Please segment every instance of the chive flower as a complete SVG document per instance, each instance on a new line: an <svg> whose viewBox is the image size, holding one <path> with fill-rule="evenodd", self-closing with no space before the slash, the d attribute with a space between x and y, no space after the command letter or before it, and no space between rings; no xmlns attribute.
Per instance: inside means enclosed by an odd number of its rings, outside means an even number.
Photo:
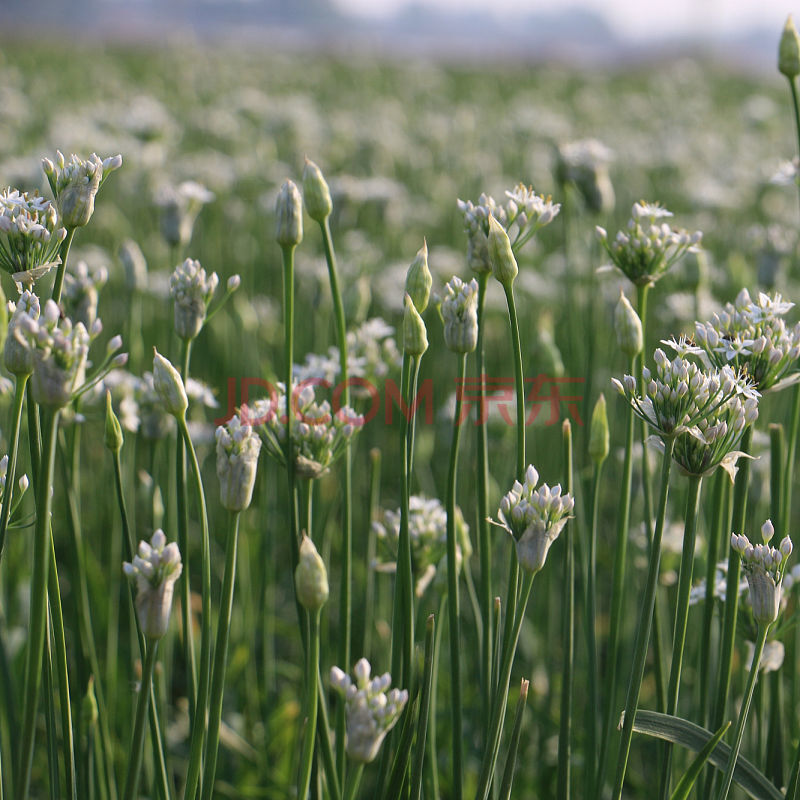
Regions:
<svg viewBox="0 0 800 800"><path fill-rule="evenodd" d="M239 416L234 416L223 425L218 427L215 432L216 444L216 470L220 485L221 506L230 511L241 511L250 506L255 482L259 454L262 442L250 425L242 424Z"/></svg>
<svg viewBox="0 0 800 800"><path fill-rule="evenodd" d="M391 684L391 677L389 672L371 679L371 664L363 657L356 664L353 670L354 680L338 667L332 667L330 675L331 686L343 696L345 701L346 731L345 751L350 758L359 763L368 763L374 760L386 735L397 722L408 700L408 690L391 689L387 692Z"/></svg>
<svg viewBox="0 0 800 800"><path fill-rule="evenodd" d="M182 340L193 340L199 333L206 319L208 308L219 282L216 271L208 275L199 262L188 257L182 264L178 265L170 276L169 285L170 296L174 301L174 323L176 332Z"/></svg>
<svg viewBox="0 0 800 800"><path fill-rule="evenodd" d="M196 220L203 206L215 200L215 195L200 183L191 180L182 182L177 186L167 185L161 188L156 196L155 203L162 208L161 225L161 230L165 240L170 247L185 247L191 240Z"/></svg>
<svg viewBox="0 0 800 800"><path fill-rule="evenodd" d="M468 353L473 351L477 345L478 331L477 309L478 297L478 282L474 278L467 284L455 275L446 285L441 308L442 317L444 322L444 336L447 347L451 350L458 353Z"/></svg>

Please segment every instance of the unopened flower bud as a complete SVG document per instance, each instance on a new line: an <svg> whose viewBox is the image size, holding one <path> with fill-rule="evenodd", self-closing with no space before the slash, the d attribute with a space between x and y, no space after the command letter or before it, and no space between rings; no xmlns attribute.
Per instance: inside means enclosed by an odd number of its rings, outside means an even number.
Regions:
<svg viewBox="0 0 800 800"><path fill-rule="evenodd" d="M322 223L332 212L332 202L329 187L318 165L312 161L306 158L303 174L303 198L308 215L318 223Z"/></svg>
<svg viewBox="0 0 800 800"><path fill-rule="evenodd" d="M472 279L469 283L465 283L455 275L445 287L445 294L441 307L441 312L444 324L444 336L447 347L457 353L468 353L473 351L477 345L478 331L477 309L478 295L478 280Z"/></svg>
<svg viewBox="0 0 800 800"><path fill-rule="evenodd" d="M303 237L302 208L302 199L298 188L292 180L286 180L283 184L278 195L276 205L276 241L283 248L293 248L301 242Z"/></svg>
<svg viewBox="0 0 800 800"><path fill-rule="evenodd" d="M428 305L432 284L432 277L428 265L428 250L426 241L424 241L414 260L408 269L405 286L406 293L410 296L415 307L420 314L424 312Z"/></svg>
<svg viewBox="0 0 800 800"><path fill-rule="evenodd" d="M124 440L120 422L113 410L111 399L111 393L107 391L106 396L105 435L104 439L106 447L113 453L117 453L122 447Z"/></svg>
<svg viewBox="0 0 800 800"><path fill-rule="evenodd" d="M780 604L782 586L780 582L776 583L772 576L762 568L756 567L747 573L753 617L757 623L769 625L777 620Z"/></svg>
<svg viewBox="0 0 800 800"><path fill-rule="evenodd" d="M230 276L227 282L227 291L230 293L237 291L241 284L241 278L239 274L235 274Z"/></svg>
<svg viewBox="0 0 800 800"><path fill-rule="evenodd" d="M167 412L178 419L184 418L188 405L188 400L182 378L176 368L154 348L153 375L154 387Z"/></svg>
<svg viewBox="0 0 800 800"><path fill-rule="evenodd" d="M403 323L403 350L406 354L418 357L423 355L428 347L427 334L425 324L413 303L410 296L406 293L404 299L405 309Z"/></svg>
<svg viewBox="0 0 800 800"><path fill-rule="evenodd" d="M77 162L74 166L67 183L59 192L57 201L62 223L66 228L71 229L87 225L94 211L95 197L99 188L103 173L102 162L95 154L84 162Z"/></svg>
<svg viewBox="0 0 800 800"><path fill-rule="evenodd" d="M99 716L98 709L94 687L94 677L90 675L88 681L86 693L82 701L81 715L86 730L94 729L97 724Z"/></svg>
<svg viewBox="0 0 800 800"><path fill-rule="evenodd" d="M631 359L643 350L643 333L641 321L639 316L622 291L620 294L620 298L616 306L614 316L614 324L618 345L621 351Z"/></svg>
<svg viewBox="0 0 800 800"><path fill-rule="evenodd" d="M147 262L138 244L133 239L126 239L121 244L119 250L119 258L122 264L125 276L125 282L128 289L132 291L145 289L147 284Z"/></svg>
<svg viewBox="0 0 800 800"><path fill-rule="evenodd" d="M768 543L772 538L774 534L774 526L768 518L761 527L761 531L762 539L764 543Z"/></svg>
<svg viewBox="0 0 800 800"><path fill-rule="evenodd" d="M241 424L239 417L234 416L228 423L216 429L216 466L220 487L221 504L229 511L242 511L250 505L255 482L261 440L250 426Z"/></svg>
<svg viewBox="0 0 800 800"><path fill-rule="evenodd" d="M778 65L779 72L791 80L800 75L800 38L791 14L787 19L780 39Z"/></svg>
<svg viewBox="0 0 800 800"><path fill-rule="evenodd" d="M489 220L488 249L494 276L504 288L509 289L518 274L518 268L507 232L499 222L490 213Z"/></svg>
<svg viewBox="0 0 800 800"><path fill-rule="evenodd" d="M295 584L298 600L303 607L310 611L317 611L327 602L329 595L329 588L326 567L310 538L304 535L300 545L299 561L295 573Z"/></svg>
<svg viewBox="0 0 800 800"><path fill-rule="evenodd" d="M599 466L607 458L610 448L609 431L605 395L601 393L598 398L593 411L590 426L590 435L588 449L589 454L595 464Z"/></svg>

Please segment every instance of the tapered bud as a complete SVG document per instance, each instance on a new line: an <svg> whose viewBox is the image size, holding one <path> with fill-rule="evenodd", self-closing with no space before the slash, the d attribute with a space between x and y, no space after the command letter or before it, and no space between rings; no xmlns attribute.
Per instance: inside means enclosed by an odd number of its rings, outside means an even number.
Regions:
<svg viewBox="0 0 800 800"><path fill-rule="evenodd" d="M618 345L621 351L631 359L643 350L643 333L641 320L635 310L622 292L620 292L620 298L615 309L614 324Z"/></svg>
<svg viewBox="0 0 800 800"><path fill-rule="evenodd" d="M406 278L405 291L410 296L415 307L420 314L424 312L428 305L432 284L432 277L428 265L428 252L427 243L424 241L422 246L408 270Z"/></svg>
<svg viewBox="0 0 800 800"><path fill-rule="evenodd" d="M302 241L303 235L302 212L302 199L298 188L292 180L286 180L283 184L278 195L276 205L276 241L283 248L296 246Z"/></svg>
<svg viewBox="0 0 800 800"><path fill-rule="evenodd" d="M494 276L504 288L510 288L518 273L518 267L512 249L509 237L502 225L490 213L489 218L489 230L488 241L489 255Z"/></svg>
<svg viewBox="0 0 800 800"><path fill-rule="evenodd" d="M329 595L329 588L326 567L310 538L304 535L300 545L299 560L295 573L295 584L298 600L303 607L310 611L317 611L327 602Z"/></svg>
<svg viewBox="0 0 800 800"><path fill-rule="evenodd" d="M154 387L167 412L178 419L183 419L188 408L188 400L182 378L175 367L154 348L153 375Z"/></svg>
<svg viewBox="0 0 800 800"><path fill-rule="evenodd" d="M111 393L107 391L106 396L105 437L104 435L105 446L113 453L117 453L122 447L124 439L120 423L113 409L111 399Z"/></svg>
<svg viewBox="0 0 800 800"><path fill-rule="evenodd" d="M588 450L590 456L596 465L601 465L608 455L610 447L609 438L609 431L605 395L601 393L598 398L593 411L590 426L590 436Z"/></svg>
<svg viewBox="0 0 800 800"><path fill-rule="evenodd" d="M800 37L791 15L789 15L785 24L780 41L779 48L778 68L781 73L791 80L800 75Z"/></svg>
<svg viewBox="0 0 800 800"><path fill-rule="evenodd" d="M310 217L320 224L332 213L332 202L329 187L319 167L312 161L306 158L303 176L303 197L306 209Z"/></svg>
<svg viewBox="0 0 800 800"><path fill-rule="evenodd" d="M414 356L420 356L424 354L428 347L428 342L425 324L413 303L410 296L406 293L404 299L405 309L403 323L403 349L404 353Z"/></svg>

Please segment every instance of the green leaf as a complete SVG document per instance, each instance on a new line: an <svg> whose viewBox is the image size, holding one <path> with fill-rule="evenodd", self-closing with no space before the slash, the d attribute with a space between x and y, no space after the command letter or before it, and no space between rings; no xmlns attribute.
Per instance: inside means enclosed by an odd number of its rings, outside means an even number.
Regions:
<svg viewBox="0 0 800 800"><path fill-rule="evenodd" d="M638 710L632 729L638 733L642 733L680 745L696 752L701 751L713 736L711 732L689 721L657 712ZM753 800L785 800L783 795L752 763L739 756L734 773L733 779ZM725 770L731 751L730 746L719 741L709 754L708 761L720 771Z"/></svg>
<svg viewBox="0 0 800 800"><path fill-rule="evenodd" d="M706 762L717 744L722 738L730 726L731 722L727 720L701 750L679 782L671 796L671 800L686 800L697 778L700 774Z"/></svg>

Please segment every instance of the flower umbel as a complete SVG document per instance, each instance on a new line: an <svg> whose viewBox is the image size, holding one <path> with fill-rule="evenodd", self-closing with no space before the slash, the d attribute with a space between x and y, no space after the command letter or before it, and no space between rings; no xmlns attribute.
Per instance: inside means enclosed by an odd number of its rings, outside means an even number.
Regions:
<svg viewBox="0 0 800 800"><path fill-rule="evenodd" d="M669 224L660 220L672 216L671 212L657 204L634 203L626 231L619 231L613 240L609 240L606 230L598 226L596 230L598 238L616 267L636 286L653 285L668 269L688 252L696 252L702 239L702 233L698 231L690 234L684 230L671 228Z"/></svg>
<svg viewBox="0 0 800 800"><path fill-rule="evenodd" d="M779 548L770 547L767 543L773 532L771 521L767 520L762 527L762 537L765 543L753 546L745 535L732 533L731 538L731 547L739 554L748 583L754 619L760 624L770 624L777 619L780 606L782 583L788 559L793 549L791 539L787 535L781 542Z"/></svg>
<svg viewBox="0 0 800 800"><path fill-rule="evenodd" d="M205 321L208 308L219 282L216 271L208 276L199 261L187 258L183 263L177 266L170 277L169 287L170 295L174 301L174 322L176 332L181 339L188 340L194 339L199 333Z"/></svg>
<svg viewBox="0 0 800 800"><path fill-rule="evenodd" d="M346 754L358 763L369 763L375 759L385 736L398 720L408 700L408 690L393 689L387 692L391 683L390 673L370 679L372 665L363 657L356 664L353 671L354 681L338 667L332 667L330 677L332 687L344 696L346 707Z"/></svg>
<svg viewBox="0 0 800 800"><path fill-rule="evenodd" d="M220 486L221 505L229 511L242 511L250 505L256 476L258 458L262 442L251 426L242 424L239 416L234 416L228 422L216 428L216 468Z"/></svg>
<svg viewBox="0 0 800 800"><path fill-rule="evenodd" d="M442 302L441 311L444 323L444 336L447 347L451 350L458 353L468 353L473 351L477 345L478 329L477 311L478 295L478 282L474 278L467 284L455 275L446 285Z"/></svg>
<svg viewBox="0 0 800 800"><path fill-rule="evenodd" d="M574 507L574 498L568 493L563 493L560 484L551 488L545 483L538 487L538 471L530 464L526 470L524 483L515 480L511 490L502 498L498 514L500 524L515 540L518 559L521 567L535 574L544 566L549 549L567 522Z"/></svg>
<svg viewBox="0 0 800 800"><path fill-rule="evenodd" d="M155 531L149 543L140 541L137 554L131 563L125 562L122 567L126 575L136 580L137 588L136 609L143 635L151 639L159 639L166 633L170 615L174 586L182 571L181 555L176 543L167 544L165 535L161 529Z"/></svg>

